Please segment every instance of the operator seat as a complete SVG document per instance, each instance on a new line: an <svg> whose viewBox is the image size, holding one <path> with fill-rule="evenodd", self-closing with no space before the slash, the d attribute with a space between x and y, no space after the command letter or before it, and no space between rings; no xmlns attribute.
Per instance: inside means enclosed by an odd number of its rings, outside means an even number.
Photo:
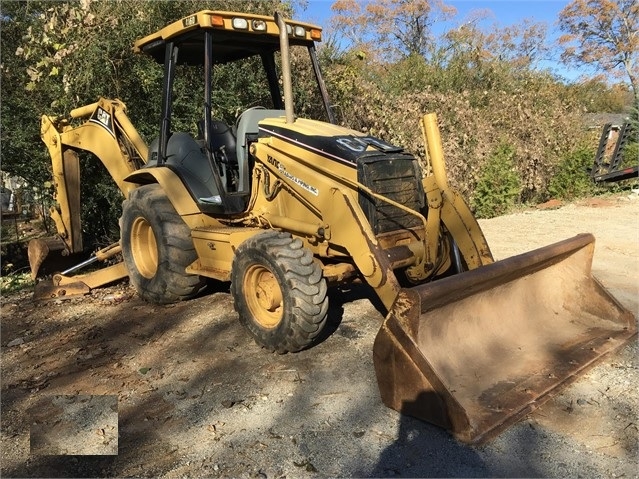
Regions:
<svg viewBox="0 0 639 479"><path fill-rule="evenodd" d="M182 132L176 132L171 135L168 142L166 150L166 165L170 167L176 171L193 194L195 198L200 199L218 196L219 194L213 178L213 172L205 153L197 142L190 134Z"/></svg>

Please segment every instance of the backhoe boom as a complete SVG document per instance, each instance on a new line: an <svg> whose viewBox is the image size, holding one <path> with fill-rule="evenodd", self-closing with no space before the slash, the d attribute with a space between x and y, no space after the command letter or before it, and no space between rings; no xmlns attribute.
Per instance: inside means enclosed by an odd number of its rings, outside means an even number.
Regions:
<svg viewBox="0 0 639 479"><path fill-rule="evenodd" d="M50 215L56 226L57 236L32 240L27 247L32 277L35 279L43 262L51 252L57 251L64 256L83 251L81 220L81 202L80 193L81 177L79 151L90 152L101 161L125 197L137 186L133 183L126 182L125 178L146 163L149 149L126 115L126 106L121 101L101 98L98 102L72 110L69 119L42 115L41 136L49 151L51 158L56 204L50 208ZM94 287L118 279L97 270L96 277L88 280ZM72 120L86 120L78 125L72 125ZM50 297L52 293L50 287L46 296ZM126 277L125 273L118 277Z"/></svg>

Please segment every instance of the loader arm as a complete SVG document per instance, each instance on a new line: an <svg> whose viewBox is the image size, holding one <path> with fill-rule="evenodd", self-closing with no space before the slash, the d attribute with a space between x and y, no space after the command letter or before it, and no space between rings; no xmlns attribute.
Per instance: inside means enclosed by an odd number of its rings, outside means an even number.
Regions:
<svg viewBox="0 0 639 479"><path fill-rule="evenodd" d="M69 119L43 115L41 122L41 136L49 151L51 158L56 204L50 208L50 214L56 226L57 236L32 240L29 244L28 251L32 277L36 277L39 269L46 257L55 250L65 256L83 251L81 220L80 169L79 151L88 151L97 157L103 164L125 197L137 185L124 181L128 175L146 163L149 149L126 115L126 106L121 101L101 98L98 102L72 110ZM113 274L104 276L103 282L98 278L88 279L91 284L104 284L113 280ZM77 126L71 125L71 120L86 120ZM104 259L114 256L97 254L95 258ZM120 277L127 276L120 267Z"/></svg>
<svg viewBox="0 0 639 479"><path fill-rule="evenodd" d="M448 184L442 145L436 114L431 113L423 116L420 123L426 147L431 174L424 179L424 185L428 195L428 190L434 190L441 195L441 217L444 224L459 248L469 270L492 263L494 260L484 235L476 219L459 193L450 188ZM433 202L429 201L429 208ZM434 181L435 187L431 186Z"/></svg>

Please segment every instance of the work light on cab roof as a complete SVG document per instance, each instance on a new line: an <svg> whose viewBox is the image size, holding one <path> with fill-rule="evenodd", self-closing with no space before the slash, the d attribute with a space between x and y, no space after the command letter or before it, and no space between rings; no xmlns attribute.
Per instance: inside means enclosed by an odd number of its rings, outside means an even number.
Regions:
<svg viewBox="0 0 639 479"><path fill-rule="evenodd" d="M196 28L224 30L279 36L279 28L273 17L249 14L240 14L233 12L203 10L166 26L158 31L135 42L134 51L141 51L144 46L148 46L158 40L167 40ZM322 40L321 27L301 22L286 20L286 27L288 35L295 39L318 42Z"/></svg>

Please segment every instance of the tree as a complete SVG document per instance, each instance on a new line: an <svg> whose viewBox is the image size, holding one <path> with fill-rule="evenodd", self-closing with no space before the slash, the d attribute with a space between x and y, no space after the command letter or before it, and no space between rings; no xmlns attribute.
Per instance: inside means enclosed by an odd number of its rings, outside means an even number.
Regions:
<svg viewBox="0 0 639 479"><path fill-rule="evenodd" d="M134 41L178 19L201 9L236 10L270 15L275 10L291 11L291 3L278 0L210 0L161 2L150 0L82 0L76 1L30 0L18 2L2 2L0 56L1 121L0 134L2 171L23 177L31 187L39 187L50 178L50 158L40 138L40 117L43 113L66 117L71 109L94 102L101 96L122 99L128 107L128 113L139 132L149 141L157 135L160 113L163 69L146 56L133 54L132 47ZM82 196L84 239L87 245L116 233L121 200L117 188L100 162L82 153ZM195 90L186 80L177 95ZM243 79L248 83L252 78L247 74Z"/></svg>
<svg viewBox="0 0 639 479"><path fill-rule="evenodd" d="M473 21L465 22L457 28L449 30L443 37L442 49L446 54L441 58L445 60L458 54L475 52L475 55L486 60L505 62L515 69L524 70L534 69L550 50L546 44L547 26L544 22L535 22L530 19L525 19L520 23L504 27L494 24L489 29L481 28Z"/></svg>
<svg viewBox="0 0 639 479"><path fill-rule="evenodd" d="M440 0L374 0L364 4L356 0L338 0L330 7L334 13L333 21L337 29L343 33L348 40L354 44L374 45L378 48L370 48L391 57L399 55L404 57L418 54L426 57L432 52L431 48L434 43L432 27L435 22L448 19L456 14L456 9Z"/></svg>
<svg viewBox="0 0 639 479"><path fill-rule="evenodd" d="M493 46L489 48L501 59L509 61L515 68L524 69L535 68L541 61L546 59L549 52L549 48L546 42L547 34L547 24L543 22L535 22L531 19L525 19L520 23L505 27L502 29L495 27L492 37Z"/></svg>
<svg viewBox="0 0 639 479"><path fill-rule="evenodd" d="M610 75L616 76L621 75L627 77L633 92L635 107L639 107L639 3L635 0L574 0L560 12L559 21L560 28L565 34L558 40L566 47L561 57L564 61L580 65L590 65Z"/></svg>

